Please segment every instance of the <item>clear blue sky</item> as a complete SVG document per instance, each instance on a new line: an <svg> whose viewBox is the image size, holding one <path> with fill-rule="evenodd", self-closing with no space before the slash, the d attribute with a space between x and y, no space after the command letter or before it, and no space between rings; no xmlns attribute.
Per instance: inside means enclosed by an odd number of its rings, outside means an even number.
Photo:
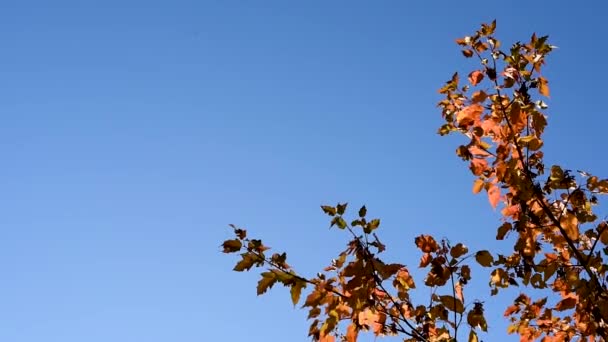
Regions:
<svg viewBox="0 0 608 342"><path fill-rule="evenodd" d="M457 70L468 68L453 40L477 29L478 23L498 18L498 35L508 42L527 39L532 31L550 35L559 48L550 59L547 74L551 81L550 122L546 142L547 160L607 175L605 128L607 123L605 106L606 9L602 1L564 2L293 1L4 1L0 2L0 284L0 341L21 342L307 341L306 313L292 307L287 292L281 289L259 298L254 294L257 275L232 273L234 258L220 254L219 244L230 236L229 223L241 225L273 246L289 251L291 263L305 273L315 274L343 247L344 236L328 227L318 205L348 200L353 207L366 204L371 215L382 217L382 234L396 260L415 267L419 255L413 248L413 236L427 232L466 242L472 249L493 246L498 219L483 196L472 196L468 167L453 154L458 140L435 135L440 121L437 88ZM501 309L492 308L493 298L487 310L494 342L505 333ZM471 290L488 301L485 274Z"/></svg>

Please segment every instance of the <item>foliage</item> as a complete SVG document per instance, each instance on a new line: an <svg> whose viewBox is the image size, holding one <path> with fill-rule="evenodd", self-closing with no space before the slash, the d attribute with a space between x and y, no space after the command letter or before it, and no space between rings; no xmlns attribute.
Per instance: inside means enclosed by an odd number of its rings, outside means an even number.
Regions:
<svg viewBox="0 0 608 342"><path fill-rule="evenodd" d="M347 204L320 207L330 218L330 224L352 236L345 249L317 277L303 277L286 263L286 253L265 254L268 249L260 240L248 238L245 230L233 226L235 238L223 243L224 253L242 253L234 271L249 270L253 267L266 267L257 286L257 293L262 294L277 283L289 287L294 305L302 302L311 322L309 334L315 341L356 341L361 331L369 331L377 336L394 335L403 336L403 341L455 341L459 338L477 342L478 332L488 330L483 303L469 300L464 296L471 279L470 261L490 269L490 293L495 296L501 289L521 286L523 291L505 311L504 316L511 322L507 332L519 334L521 341L541 341L606 340L608 335L608 291L607 287L608 223L593 212L599 195L608 193L608 181L579 170L578 175L557 165L544 168L542 136L547 124L544 110L548 107L540 98L549 96L548 80L541 74L547 55L555 48L547 43L547 37L532 36L527 43L517 42L507 49L501 49L501 42L494 37L496 22L482 25L475 34L456 41L465 57L477 60L479 66L462 82L457 73L438 91L446 97L439 104L445 122L439 129L440 136L455 133L466 136L467 143L456 148L456 154L468 163L474 177L473 193L485 191L491 206L500 210L503 222L498 228L496 238L506 243L513 242L513 254L503 255L484 250L471 253L463 243L451 244L428 235L419 235L414 241L421 254L419 267L425 269L426 276L420 285L433 289L429 303L414 303L410 294L417 286L407 267L398 263L387 263L380 258L386 247L375 234L381 220L368 218L366 207L360 208L354 219L346 219ZM548 297L531 298L531 293L543 293ZM308 294L300 299L305 288Z"/></svg>

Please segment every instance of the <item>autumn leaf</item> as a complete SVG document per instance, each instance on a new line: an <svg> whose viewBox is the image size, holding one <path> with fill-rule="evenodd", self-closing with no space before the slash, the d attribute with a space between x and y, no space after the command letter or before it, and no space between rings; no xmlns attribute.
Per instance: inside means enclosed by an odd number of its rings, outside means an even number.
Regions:
<svg viewBox="0 0 608 342"><path fill-rule="evenodd" d="M459 127L465 127L471 125L477 121L480 117L484 110L481 105L476 103L466 107L459 111L456 118L457 123Z"/></svg>
<svg viewBox="0 0 608 342"><path fill-rule="evenodd" d="M559 311L563 311L574 308L578 300L577 296L574 294L569 294L565 298L558 302L555 308L555 309Z"/></svg>
<svg viewBox="0 0 608 342"><path fill-rule="evenodd" d="M440 296L440 302L448 309L457 313L462 313L464 312L464 308L463 304L459 299L449 295L442 295L444 296Z"/></svg>
<svg viewBox="0 0 608 342"><path fill-rule="evenodd" d="M550 93L549 89L548 82L545 78L541 77L539 77L538 80L538 85L539 93L544 96L547 97L549 97Z"/></svg>
<svg viewBox="0 0 608 342"><path fill-rule="evenodd" d="M471 100L474 102L472 103L480 103L484 102L487 99L488 95L483 91L481 90L476 92L471 96Z"/></svg>
<svg viewBox="0 0 608 342"><path fill-rule="evenodd" d="M469 337L468 342L478 342L478 337L476 333L473 329L471 329L469 335Z"/></svg>
<svg viewBox="0 0 608 342"><path fill-rule="evenodd" d="M431 254L429 253L424 253L422 257L421 258L420 262L419 267L425 267L429 264L431 263L432 259L433 259Z"/></svg>
<svg viewBox="0 0 608 342"><path fill-rule="evenodd" d="M476 179L474 182L472 190L473 193L476 194L480 192L483 188L484 184L484 181L481 179Z"/></svg>
<svg viewBox="0 0 608 342"><path fill-rule="evenodd" d="M264 272L260 274L262 275L262 277L259 281L257 287L257 294L260 295L264 293L270 288L277 282L277 279L275 273L271 272Z"/></svg>
<svg viewBox="0 0 608 342"><path fill-rule="evenodd" d="M496 238L498 240L503 240L506 235L512 228L512 227L511 223L507 222L505 222L498 228Z"/></svg>
<svg viewBox="0 0 608 342"><path fill-rule="evenodd" d="M300 280L296 280L294 284L291 286L290 293L293 305L297 305L299 301L301 294L302 289L307 286L305 282Z"/></svg>
<svg viewBox="0 0 608 342"><path fill-rule="evenodd" d="M497 185L492 184L492 185L488 190L488 198L490 203L493 208L496 208L499 202L500 198L500 190Z"/></svg>
<svg viewBox="0 0 608 342"><path fill-rule="evenodd" d="M358 329L355 323L348 325L345 337L346 338L346 342L355 342L357 341L358 333Z"/></svg>
<svg viewBox="0 0 608 342"><path fill-rule="evenodd" d="M484 76L483 72L477 70L472 72L471 72L468 77L469 82L474 86L475 86L482 81Z"/></svg>
<svg viewBox="0 0 608 342"><path fill-rule="evenodd" d="M565 231L569 239L576 241L579 239L579 235L578 220L574 214L570 211L567 211L560 219L560 225Z"/></svg>
<svg viewBox="0 0 608 342"><path fill-rule="evenodd" d="M481 266L488 267L492 266L493 261L493 256L486 250L480 250L482 251L478 251L475 255L476 260Z"/></svg>
<svg viewBox="0 0 608 342"><path fill-rule="evenodd" d="M475 158L471 160L470 167L471 170L474 175L479 176L488 168L488 164L486 159L476 158Z"/></svg>
<svg viewBox="0 0 608 342"><path fill-rule="evenodd" d="M231 253L236 252L240 250L242 246L242 242L241 241L237 239L232 239L234 240L227 240L222 244L224 253Z"/></svg>
<svg viewBox="0 0 608 342"><path fill-rule="evenodd" d="M461 243L459 243L450 249L450 254L453 258L457 258L467 253L468 252L468 248L464 245Z"/></svg>
<svg viewBox="0 0 608 342"><path fill-rule="evenodd" d="M234 271L241 272L245 270L249 270L255 264L256 260L252 255L251 253L243 253L242 255L241 253L242 259L235 266L233 269Z"/></svg>
<svg viewBox="0 0 608 342"><path fill-rule="evenodd" d="M335 342L335 337L332 335L322 335L324 336L320 336L319 342Z"/></svg>
<svg viewBox="0 0 608 342"><path fill-rule="evenodd" d="M437 251L439 247L437 243L433 237L429 235L421 235L415 238L415 243L416 245L422 252L429 253Z"/></svg>

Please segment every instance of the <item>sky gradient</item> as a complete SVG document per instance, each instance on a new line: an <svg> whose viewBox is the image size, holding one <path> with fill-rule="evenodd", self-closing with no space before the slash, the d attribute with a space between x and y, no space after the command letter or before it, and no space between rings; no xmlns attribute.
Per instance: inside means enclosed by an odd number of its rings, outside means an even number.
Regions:
<svg viewBox="0 0 608 342"><path fill-rule="evenodd" d="M392 259L415 267L419 257L412 238L424 232L466 243L472 249L500 246L493 240L499 220L484 197L471 194L472 177L465 164L454 155L457 138L441 138L435 133L441 122L437 89L456 71L470 68L453 40L476 30L480 22L498 21L497 36L506 43L528 39L532 32L547 35L558 48L549 59L546 74L550 81L549 120L545 143L546 161L607 176L605 95L606 7L601 0L547 5L543 2L361 1L67 1L0 1L0 157L0 341L21 342L308 341L306 312L292 308L288 292L279 287L264 297L255 297L256 275L231 272L236 258L220 254L220 243L231 236L230 223L242 226L271 246L290 252L288 261L304 274L314 274L342 249L347 236L331 229L318 205L349 202L353 208L366 204L369 215L383 218L380 233ZM487 314L491 332L486 341L506 340L501 304L511 297L491 299L484 274L472 290L488 303Z"/></svg>

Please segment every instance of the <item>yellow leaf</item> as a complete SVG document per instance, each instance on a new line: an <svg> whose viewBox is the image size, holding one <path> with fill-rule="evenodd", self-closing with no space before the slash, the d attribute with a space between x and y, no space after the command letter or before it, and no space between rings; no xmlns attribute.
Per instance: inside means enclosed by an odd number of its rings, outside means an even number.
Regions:
<svg viewBox="0 0 608 342"><path fill-rule="evenodd" d="M478 342L478 338L477 335L474 330L471 330L470 332L468 341L471 342Z"/></svg>
<svg viewBox="0 0 608 342"><path fill-rule="evenodd" d="M474 194L475 194L479 193L482 189L484 184L484 182L482 179L478 179L474 181L473 188L472 190Z"/></svg>
<svg viewBox="0 0 608 342"><path fill-rule="evenodd" d="M299 301L302 289L306 286L306 283L302 281L297 280L291 287L290 292L293 304L296 305Z"/></svg>

